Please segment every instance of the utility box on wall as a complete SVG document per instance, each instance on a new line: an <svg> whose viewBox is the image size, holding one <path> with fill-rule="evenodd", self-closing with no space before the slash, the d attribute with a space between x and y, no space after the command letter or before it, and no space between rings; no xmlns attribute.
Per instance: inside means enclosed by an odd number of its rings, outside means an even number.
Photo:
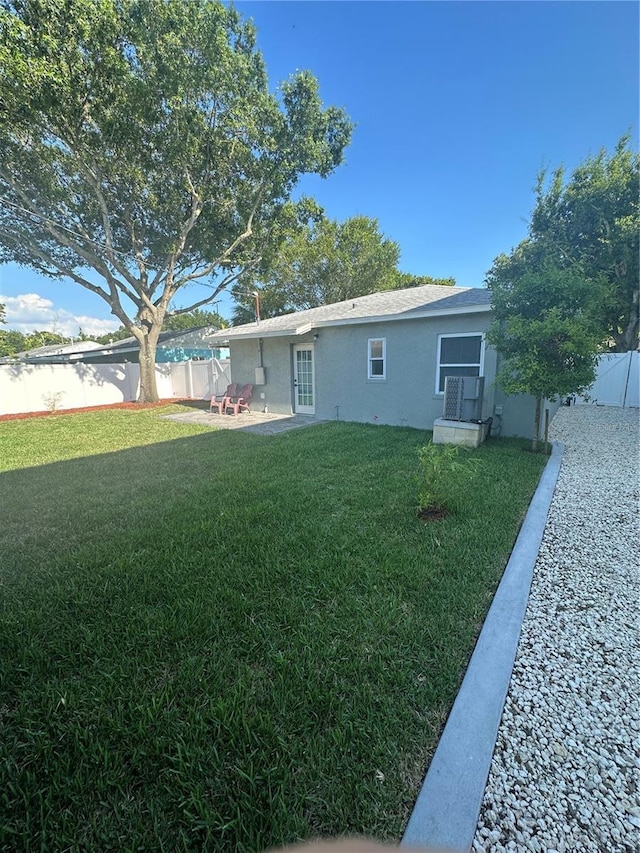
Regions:
<svg viewBox="0 0 640 853"><path fill-rule="evenodd" d="M266 369L263 367L255 367L254 385L266 385Z"/></svg>

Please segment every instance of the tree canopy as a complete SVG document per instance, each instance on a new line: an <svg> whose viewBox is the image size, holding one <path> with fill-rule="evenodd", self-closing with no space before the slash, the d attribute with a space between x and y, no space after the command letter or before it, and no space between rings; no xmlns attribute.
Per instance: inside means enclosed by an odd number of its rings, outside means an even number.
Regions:
<svg viewBox="0 0 640 853"><path fill-rule="evenodd" d="M497 383L509 394L529 393L536 398L533 449L537 449L543 399L554 399L586 390L594 381L596 357L601 336L597 323L585 307L589 300L591 284L583 277L570 270L560 269L540 258L532 262L535 252L526 244L513 252L509 258L502 256L496 260L487 277L487 284L492 293L493 320L487 338L497 349L500 355Z"/></svg>
<svg viewBox="0 0 640 853"><path fill-rule="evenodd" d="M619 141L612 155L603 149L595 156L587 158L565 181L565 170L561 167L554 171L549 182L545 172L539 174L536 191L536 203L530 223L530 241L545 261L582 277L592 284L584 300L602 331L603 342L614 351L623 352L638 347L639 313L640 218L639 211L640 190L638 154L630 149L630 138L627 134Z"/></svg>
<svg viewBox="0 0 640 853"><path fill-rule="evenodd" d="M16 330L8 329L6 330L0 330L0 357L12 356L19 352L27 351L41 347L56 344L67 344L71 342L70 338L65 337L57 333L45 330L38 330L25 334Z"/></svg>
<svg viewBox="0 0 640 853"><path fill-rule="evenodd" d="M17 331L0 329L0 357L12 356L19 352L23 351L28 348L24 344L25 338L23 334Z"/></svg>
<svg viewBox="0 0 640 853"><path fill-rule="evenodd" d="M226 327L228 325L226 320L220 316L219 312L197 309L188 313L175 314L171 314L166 317L163 329L166 331L171 330L178 331L208 326L217 329Z"/></svg>
<svg viewBox="0 0 640 853"><path fill-rule="evenodd" d="M108 345L117 341L123 340L131 337L131 332L121 325L116 331L110 332L100 336L96 336L91 339L103 345Z"/></svg>
<svg viewBox="0 0 640 853"><path fill-rule="evenodd" d="M436 278L424 275L416 275L404 272L398 272L396 277L395 288L402 288L422 286L426 285L445 286L449 286L453 287L456 285L455 278L451 277L443 278Z"/></svg>
<svg viewBox="0 0 640 853"><path fill-rule="evenodd" d="M323 107L316 78L303 70L284 82L276 95L270 91L262 57L255 47L255 31L234 9L214 0L5 0L0 13L0 148L0 262L15 261L53 278L69 278L97 295L141 345L141 400L157 400L154 365L156 341L168 313L187 313L211 302L247 268L258 265L301 174L328 176L340 163L351 133L351 123L342 109ZM208 284L208 293L171 312L170 303L196 281Z"/></svg>
<svg viewBox="0 0 640 853"><path fill-rule="evenodd" d="M339 222L325 217L322 212L316 210L306 223L293 222L282 237L277 251L264 268L241 277L231 290L238 303L233 320L236 325L255 320L254 293L258 289L261 319L311 308L379 291L425 284L454 285L454 279L439 279L402 273L398 269L400 246L381 232L377 219L361 215Z"/></svg>
<svg viewBox="0 0 640 853"><path fill-rule="evenodd" d="M503 362L497 380L507 393L531 393L536 399L534 449L539 435L541 404L544 398L552 399L585 391L594 380L597 353L608 346L622 352L638 345L638 241L640 226L638 211L638 156L629 150L629 136L622 137L611 157L603 150L580 165L565 184L563 168L556 169L548 186L545 171L538 176L535 205L527 238L509 254L497 257L485 280L492 293L494 320L487 339L498 348Z"/></svg>

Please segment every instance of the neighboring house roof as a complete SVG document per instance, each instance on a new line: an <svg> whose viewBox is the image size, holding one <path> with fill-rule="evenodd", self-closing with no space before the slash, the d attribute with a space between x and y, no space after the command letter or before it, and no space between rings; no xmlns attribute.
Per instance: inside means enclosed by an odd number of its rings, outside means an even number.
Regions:
<svg viewBox="0 0 640 853"><path fill-rule="evenodd" d="M54 344L33 348L34 349L18 352L11 356L4 357L1 361L7 361L24 360L27 358L47 358L52 356L65 355L78 352L85 352L102 348L100 344L94 341L79 341L79 342L67 344Z"/></svg>
<svg viewBox="0 0 640 853"><path fill-rule="evenodd" d="M209 346L208 335L204 341L205 335L200 333L210 332L211 327L195 327L185 330L172 330L159 333L157 349L165 348L169 346L188 346L193 349L199 342L204 348ZM121 354L124 355L133 352L138 353L140 346L135 337L130 336L103 347L100 352L91 353L91 357L108 356ZM193 341L194 334L197 339L203 339Z"/></svg>
<svg viewBox="0 0 640 853"><path fill-rule="evenodd" d="M7 357L4 361L19 361L29 363L40 363L97 362L107 359L112 362L130 360L129 354L135 354L135 361L139 352L139 342L132 336L104 346L95 342L79 342L73 345L42 347ZM161 332L158 341L158 350L176 348L208 350L219 345L210 342L211 326L206 326L182 330Z"/></svg>
<svg viewBox="0 0 640 853"><path fill-rule="evenodd" d="M414 287L391 291L383 291L310 309L239 326L219 330L207 338L213 343L230 341L239 339L278 336L295 336L305 334L313 329L331 326L368 323L392 320L401 320L432 316L490 311L491 292L483 288L464 288L434 285Z"/></svg>

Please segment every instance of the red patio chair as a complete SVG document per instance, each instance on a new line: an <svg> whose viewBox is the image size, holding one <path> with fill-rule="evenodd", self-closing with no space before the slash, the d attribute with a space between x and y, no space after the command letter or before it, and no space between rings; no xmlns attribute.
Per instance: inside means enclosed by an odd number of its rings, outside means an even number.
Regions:
<svg viewBox="0 0 640 853"><path fill-rule="evenodd" d="M215 408L221 414L225 413L226 408L231 402L231 400L238 398L238 383L232 383L228 385L226 390L223 395L218 395L211 398L210 409L210 414Z"/></svg>
<svg viewBox="0 0 640 853"><path fill-rule="evenodd" d="M226 407L225 411L232 409L234 415L237 415L242 411L250 412L250 403L252 398L253 388L253 384L245 384L242 388L238 397L234 400L229 400Z"/></svg>

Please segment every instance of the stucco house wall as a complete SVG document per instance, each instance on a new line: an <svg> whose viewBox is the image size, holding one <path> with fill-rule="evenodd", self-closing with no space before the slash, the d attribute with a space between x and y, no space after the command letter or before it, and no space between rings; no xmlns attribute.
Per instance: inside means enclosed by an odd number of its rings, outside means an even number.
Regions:
<svg viewBox="0 0 640 853"><path fill-rule="evenodd" d="M266 405L272 413L290 414L294 411L293 346L312 343L314 352L315 384L315 414L317 418L402 425L431 430L435 419L442 416L443 395L435 392L438 336L442 334L485 332L491 323L488 313L327 327L317 330L317 338L310 332L302 336L264 337L261 346L258 339L231 341L231 381L254 384L253 410L262 411ZM498 401L504 406L503 434L528 435L533 414L531 398L524 398L513 404L514 398L503 399L494 384L497 362L495 349L485 346L483 372L485 379L482 418L492 417ZM386 342L386 379L368 379L368 341L372 338L384 338ZM261 363L265 369L266 385L255 384L255 370Z"/></svg>
<svg viewBox="0 0 640 853"><path fill-rule="evenodd" d="M261 366L260 343L258 339L233 341L230 347L231 367L231 381L236 382L241 386L247 383L254 384L253 400L251 406L254 411L263 411L266 405L271 413L292 414L293 407L292 345L294 341L299 344L302 339L285 337L263 338L262 349L262 365L265 370L266 384L257 384L255 377L255 369ZM312 340L312 336L307 337Z"/></svg>
<svg viewBox="0 0 640 853"><path fill-rule="evenodd" d="M316 418L410 426L430 430L434 420L442 416L443 395L435 392L438 336L442 334L485 332L490 324L490 314L469 315L324 328L319 330L317 340L311 333L300 336L263 338L261 355L259 340L231 341L231 380L241 384L254 383L253 410L262 412L266 406L271 413L292 414L294 410L293 347L297 344L313 344L315 374ZM506 396L495 384L498 358L494 348L485 345L483 372L485 379L482 418L494 417L493 429L506 436L532 437L535 401L528 395ZM369 338L384 338L386 342L386 380L367 379L368 342ZM255 370L262 362L265 372L266 384L255 383ZM549 421L561 403L546 401L544 408L549 411ZM544 409L540 426L544 429Z"/></svg>
<svg viewBox="0 0 640 853"><path fill-rule="evenodd" d="M443 287L426 285L397 291L380 292L216 332L209 337L210 344L230 346L232 381L254 384L253 410L287 414L296 411L295 399L306 405L297 409L320 418L408 426L432 430L434 421L442 417L444 396L436 386L440 336L484 335L491 323L490 293L484 289ZM480 368L485 380L481 418L493 418L492 434L532 437L535 401L527 395L506 397L495 385L500 356L483 339ZM443 345L443 375L472 375L478 368L477 342L452 341ZM294 388L296 346L312 351L314 368L313 407L305 385ZM551 417L560 403L544 404ZM302 357L301 367L308 369L309 359Z"/></svg>
<svg viewBox="0 0 640 853"><path fill-rule="evenodd" d="M315 346L317 402L316 413L319 417L358 421L410 426L431 429L434 420L442 415L443 395L435 393L438 334L484 332L489 325L489 315L473 315L372 323L360 326L334 327L321 330ZM385 339L386 348L386 374L384 379L368 379L368 343L369 339ZM488 416L492 405L492 387L486 387L482 416ZM484 374L495 362L493 355L485 349Z"/></svg>
<svg viewBox="0 0 640 853"><path fill-rule="evenodd" d="M535 399L526 394L507 396L497 387L495 397L495 405L498 409L502 408L502 435L527 438L531 438L534 431ZM549 423L560 406L561 400L551 401L545 400L541 411L540 432L539 438L544 438L545 416L547 410Z"/></svg>

